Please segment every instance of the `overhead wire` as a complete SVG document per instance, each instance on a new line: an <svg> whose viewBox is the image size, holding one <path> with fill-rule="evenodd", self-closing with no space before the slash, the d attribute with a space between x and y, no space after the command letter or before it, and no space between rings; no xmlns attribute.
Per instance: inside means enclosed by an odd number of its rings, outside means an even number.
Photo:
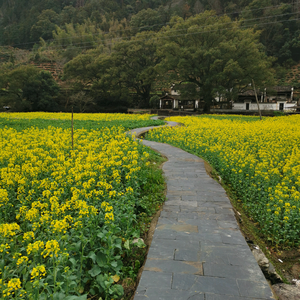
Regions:
<svg viewBox="0 0 300 300"><path fill-rule="evenodd" d="M120 32L143 29L148 28L152 28L156 26L164 26L178 23L176 22L165 22L165 23L149 25L137 27L131 27L127 29L117 30L113 30L106 32L102 32L103 35L111 33L115 33ZM267 9L273 8L277 8L282 6L282 4L279 5L262 7L263 8L250 9L246 9L229 13L217 14L214 15L219 16L223 16L228 15L239 14L245 12L249 12ZM265 18L269 18L277 16L283 16L291 14L299 14L299 12L294 12L296 13L290 13L278 15L268 16L259 18L247 19L244 21L257 20ZM39 42L41 41L34 41L32 42L22 43L10 45L2 45L5 46L3 47L8 46L14 47L40 43ZM81 37L85 37L83 36L75 36L77 35L69 37L58 39L53 39L45 40L45 42L52 42L56 40L62 40L72 38ZM86 35L84 36L98 35L98 32L97 34L92 34Z"/></svg>
<svg viewBox="0 0 300 300"><path fill-rule="evenodd" d="M73 44L68 47L68 49L88 49L88 48L92 49L96 47L101 45L105 46L114 44L118 42L119 40L130 39L136 36L134 34L133 36L129 36L112 38L107 38L111 42L99 43L98 44L93 41L76 43L71 43ZM184 34L164 36L165 38L172 37L176 37L186 35L205 33L214 32L217 30L207 30L205 31L199 31L192 33L184 33ZM287 22L296 21L299 19L288 19L290 20L285 20L270 22L260 23L254 25L258 26L266 25L270 24L281 23ZM52 50L57 50L64 49L64 46L61 45L57 46L48 45L47 47L43 49L43 51ZM266 17L262 17L264 18L259 18L243 20L239 21L232 21L222 24L225 25L229 25L237 22L252 21L252 22L257 20L266 19ZM295 13L276 15L274 15L267 18L296 14L299 12L295 12ZM246 28L253 27L253 23L248 25L242 25L238 28ZM198 27L199 28L206 28L216 25L214 24L208 24L210 25L206 25ZM171 33L180 31L187 30L186 28L184 29L180 29L171 31ZM77 46L75 45L80 45L89 44L91 43L95 43L93 45L89 46ZM222 28L224 29L219 29L216 31L222 30L220 31L227 30L228 30L228 28ZM144 41L140 39L138 40L135 41ZM32 49L30 50L25 50L28 51L33 51ZM132 42L135 40L128 40ZM82 37L80 36L74 36L77 37ZM11 52L7 52L8 54ZM215 15L211 16L214 17Z"/></svg>
<svg viewBox="0 0 300 300"><path fill-rule="evenodd" d="M282 14L270 16L258 18L248 19L237 21L242 23L245 22L251 22L255 21L260 20L277 17L287 16L288 15L292 15L300 13L300 12L296 12L292 13ZM126 38L131 38L136 36L137 35L133 35L129 36L113 38L116 40ZM214 24L210 24L208 25L200 26L197 28L204 28L212 26L214 26ZM87 44L91 43L90 41L88 42L72 43L72 45L84 44L86 43ZM232 21L228 22L222 24L224 25L231 24L238 22L236 21ZM175 30L172 30L172 32L174 32L183 31L187 29L179 29ZM58 48L52 46L51 50L52 49L57 49L61 48L62 50L64 46L58 46ZM82 38L87 36L73 36L73 38ZM59 41L64 40L64 39L57 39L53 41ZM72 35L71 37L65 39L67 39L72 39ZM217 15L213 15L210 17L214 17ZM89 36L94 36L92 35L86 35ZM102 37L103 37L103 35L99 36ZM178 24L178 23L179 22L175 23ZM260 23L263 24L265 23Z"/></svg>
<svg viewBox="0 0 300 300"><path fill-rule="evenodd" d="M203 31L199 31L174 35L164 35L160 37L159 36L155 36L151 38L145 39L130 40L126 41L132 43L136 42L140 42L157 39L161 39L178 37L192 35L207 33L215 32L219 31L219 32L228 30L230 28L223 28L221 29L209 30ZM71 46L67 49L88 49L88 48L92 49L96 49L95 46L101 46L101 45L105 46L112 45L116 43L115 40L116 38L112 39L111 38L111 42L107 42L104 44L100 44L92 46L94 47L86 46ZM259 26L262 25L266 25L279 23L295 21L299 20L297 19L291 19L289 20L285 20L278 22L279 21L256 24ZM49 46L45 49L42 50L44 51L51 50L55 50L64 49L57 47ZM249 25L242 25L238 28L250 28L253 26ZM116 39L122 39L124 38L120 37ZM83 44L84 43L79 43L79 45ZM32 51L34 50L30 50L28 51Z"/></svg>
<svg viewBox="0 0 300 300"><path fill-rule="evenodd" d="M150 28L164 26L175 24L179 23L177 22L166 22L164 23L158 24L148 25L137 27L131 27L127 29L125 28L121 30L113 30L105 32L102 33L103 35L112 33L136 30ZM289 13L277 15L262 17L259 18L245 19L245 21L256 20L278 16L283 16L295 14L299 14L300 12L291 12L293 13ZM242 10L242 11L230 13L231 14L225 14L227 13L222 14L218 14L212 15L212 17L219 16L226 16L239 13L252 11L252 10ZM281 6L282 5L279 5L275 6L271 6L263 8L257 9L252 9L254 10L253 11L265 9L266 8L272 8ZM66 38L56 39L57 40L62 40L67 39L70 37ZM50 39L49 41L54 41L54 39ZM88 36L90 35L85 35Z"/></svg>

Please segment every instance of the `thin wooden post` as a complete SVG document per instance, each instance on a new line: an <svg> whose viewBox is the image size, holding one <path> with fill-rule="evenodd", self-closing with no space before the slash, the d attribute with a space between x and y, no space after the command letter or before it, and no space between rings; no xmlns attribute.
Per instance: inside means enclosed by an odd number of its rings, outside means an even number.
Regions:
<svg viewBox="0 0 300 300"><path fill-rule="evenodd" d="M72 149L73 151L74 141L73 126L73 105L72 108L72 116L71 121L72 119L71 126L72 128L71 129L72 143Z"/></svg>
<svg viewBox="0 0 300 300"><path fill-rule="evenodd" d="M260 120L262 120L262 117L259 104L256 91L254 80L252 78L253 87L254 91L257 104L258 108L259 116L260 116Z"/></svg>

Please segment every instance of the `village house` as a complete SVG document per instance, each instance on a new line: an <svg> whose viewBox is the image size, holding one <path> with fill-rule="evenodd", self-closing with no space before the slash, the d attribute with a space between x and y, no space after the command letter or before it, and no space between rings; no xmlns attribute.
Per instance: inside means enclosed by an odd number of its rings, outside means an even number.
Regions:
<svg viewBox="0 0 300 300"><path fill-rule="evenodd" d="M160 99L159 106L160 109L177 110L184 111L194 111L199 108L199 100L188 99L184 99L180 94L178 90L171 88L169 93L166 93L166 95L161 97Z"/></svg>
<svg viewBox="0 0 300 300"><path fill-rule="evenodd" d="M271 88L257 91L257 95L261 111L262 110L291 111L296 110L297 102L294 98L294 88L291 86L276 86ZM254 90L249 90L245 92L238 95L238 100L232 104L232 110L257 110L257 105Z"/></svg>
<svg viewBox="0 0 300 300"><path fill-rule="evenodd" d="M257 95L260 107L261 110L280 111L294 111L298 110L297 101L294 96L295 94L293 86L276 86L274 87L257 91ZM190 111L195 111L201 108L203 101L190 99L184 99L180 94L178 90L171 88L168 93L160 98L159 107L161 109L167 110ZM252 110L257 111L257 105L254 91L252 89L239 94L237 100L228 105L227 100L223 103L221 97L215 98L215 104L213 108L224 108L228 107L234 111Z"/></svg>

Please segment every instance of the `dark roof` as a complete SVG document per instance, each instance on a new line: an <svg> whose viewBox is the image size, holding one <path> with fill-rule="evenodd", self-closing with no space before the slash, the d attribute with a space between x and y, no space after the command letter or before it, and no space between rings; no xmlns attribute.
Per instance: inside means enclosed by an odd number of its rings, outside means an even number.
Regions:
<svg viewBox="0 0 300 300"><path fill-rule="evenodd" d="M275 87L271 87L270 89L275 91L278 92L283 92L287 91L285 92L290 92L292 87L293 86L273 86Z"/></svg>
<svg viewBox="0 0 300 300"><path fill-rule="evenodd" d="M169 95L164 95L166 96L163 96L159 99L163 99L168 100L166 99L174 100L175 98Z"/></svg>
<svg viewBox="0 0 300 300"><path fill-rule="evenodd" d="M255 96L255 94L253 90L248 90L246 91L245 91L239 94L241 96Z"/></svg>
<svg viewBox="0 0 300 300"><path fill-rule="evenodd" d="M292 86L274 86L266 89L267 95L268 93L269 92L287 92L291 92L291 90ZM255 96L254 90L253 89L249 89L249 90L239 93L240 96ZM257 89L257 93L258 95L265 91L263 90Z"/></svg>
<svg viewBox="0 0 300 300"><path fill-rule="evenodd" d="M163 96L159 99L164 100L183 100L196 101L196 99L185 98L181 98L183 97L179 95L166 95L164 96Z"/></svg>

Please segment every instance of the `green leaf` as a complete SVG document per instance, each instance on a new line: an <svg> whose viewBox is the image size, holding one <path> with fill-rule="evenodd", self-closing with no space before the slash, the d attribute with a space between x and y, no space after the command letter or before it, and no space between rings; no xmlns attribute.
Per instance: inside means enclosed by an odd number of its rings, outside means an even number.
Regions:
<svg viewBox="0 0 300 300"><path fill-rule="evenodd" d="M98 236L101 240L104 236L105 238L106 233L107 235L107 230L103 230L97 234L97 238Z"/></svg>
<svg viewBox="0 0 300 300"><path fill-rule="evenodd" d="M31 293L33 289L32 288L32 283L28 281L25 286L25 291L26 289L27 294Z"/></svg>
<svg viewBox="0 0 300 300"><path fill-rule="evenodd" d="M111 266L114 268L116 268L118 264L116 263L118 262L115 261L111 262Z"/></svg>
<svg viewBox="0 0 300 300"><path fill-rule="evenodd" d="M124 248L128 250L130 250L130 241L128 240L126 240L124 244Z"/></svg>
<svg viewBox="0 0 300 300"><path fill-rule="evenodd" d="M44 293L43 293L39 295L39 300L47 300L47 295Z"/></svg>
<svg viewBox="0 0 300 300"><path fill-rule="evenodd" d="M5 260L1 259L0 262L0 269L3 269L5 265Z"/></svg>
<svg viewBox="0 0 300 300"><path fill-rule="evenodd" d="M115 285L113 285L110 289L113 293L113 295L122 296L124 295L124 290L122 286L117 284Z"/></svg>
<svg viewBox="0 0 300 300"><path fill-rule="evenodd" d="M66 300L86 300L87 298L87 294L79 296L68 296L65 298L63 299Z"/></svg>
<svg viewBox="0 0 300 300"><path fill-rule="evenodd" d="M99 288L100 292L104 291L106 287L105 284L105 282L106 276L105 276L102 274L101 274L96 277L96 281L99 285Z"/></svg>
<svg viewBox="0 0 300 300"><path fill-rule="evenodd" d="M95 253L91 251L88 255L87 257L91 258L93 262L94 264L96 260L96 254Z"/></svg>
<svg viewBox="0 0 300 300"><path fill-rule="evenodd" d="M106 255L104 253L100 252L97 254L96 261L98 265L98 266L102 267L106 266L107 262Z"/></svg>
<svg viewBox="0 0 300 300"><path fill-rule="evenodd" d="M115 247L121 250L122 248L122 239L120 238L116 238L115 241Z"/></svg>
<svg viewBox="0 0 300 300"><path fill-rule="evenodd" d="M74 258L70 258L69 261L73 264L71 265L76 266L77 263L75 259Z"/></svg>
<svg viewBox="0 0 300 300"><path fill-rule="evenodd" d="M92 269L89 271L87 272L93 277L94 277L100 274L101 273L101 269L98 267L100 266L94 265Z"/></svg>
<svg viewBox="0 0 300 300"><path fill-rule="evenodd" d="M81 245L81 241L80 241L75 244L75 248L77 252L80 250Z"/></svg>
<svg viewBox="0 0 300 300"><path fill-rule="evenodd" d="M61 292L57 292L53 294L53 300L61 300L65 299L65 294Z"/></svg>
<svg viewBox="0 0 300 300"><path fill-rule="evenodd" d="M70 284L68 285L69 289L73 288L73 287L77 286L76 280L75 282L74 280L68 283Z"/></svg>
<svg viewBox="0 0 300 300"><path fill-rule="evenodd" d="M84 291L84 287L83 286L79 286L78 289L78 291L81 295Z"/></svg>
<svg viewBox="0 0 300 300"><path fill-rule="evenodd" d="M139 248L143 248L146 247L146 246L143 241L142 239L138 239L137 243L134 244L135 246Z"/></svg>

